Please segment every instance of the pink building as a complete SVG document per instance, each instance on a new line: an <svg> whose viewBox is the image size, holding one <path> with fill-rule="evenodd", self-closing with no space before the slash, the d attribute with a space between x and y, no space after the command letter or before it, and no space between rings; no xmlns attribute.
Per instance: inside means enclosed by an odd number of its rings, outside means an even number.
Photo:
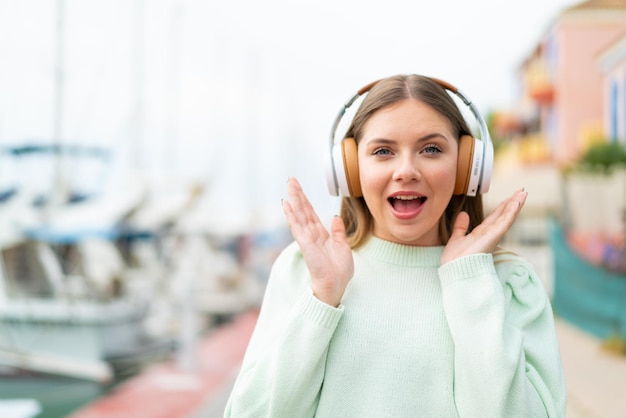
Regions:
<svg viewBox="0 0 626 418"><path fill-rule="evenodd" d="M604 80L604 93L603 97L604 109L604 131L610 140L626 143L626 35L607 49L600 57L598 61L599 67L603 74Z"/></svg>
<svg viewBox="0 0 626 418"><path fill-rule="evenodd" d="M547 144L547 151L553 162L560 166L566 165L578 157L588 144L598 140L612 137L614 133L624 141L624 118L626 73L624 69L623 45L618 42L626 36L626 0L588 0L565 10L556 18L534 50L521 66L523 93L520 103L527 131L540 131ZM609 98L605 97L605 82L613 83L609 90ZM615 118L611 119L611 105L615 109ZM612 81L604 81L609 73L616 75L610 77Z"/></svg>

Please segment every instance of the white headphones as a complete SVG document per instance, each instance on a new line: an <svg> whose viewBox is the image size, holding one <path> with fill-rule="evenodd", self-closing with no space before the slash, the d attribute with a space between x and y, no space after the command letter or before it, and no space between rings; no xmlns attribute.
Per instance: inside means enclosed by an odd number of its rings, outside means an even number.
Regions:
<svg viewBox="0 0 626 418"><path fill-rule="evenodd" d="M441 80L429 77L432 80L444 88L459 97L470 110L478 122L481 136L481 140L476 139L470 135L463 135L459 140L459 148L457 168L457 175L454 192L455 195L461 195L474 196L488 192L491 180L494 155L493 146L486 123L476 107L460 90L448 83ZM330 194L335 196L339 195L357 197L362 196L359 175L359 171L356 140L352 137L345 138L338 143L335 142L336 130L347 109L361 96L367 92L381 80L377 80L363 87L346 102L339 112L332 127L330 139L330 151L326 159L326 172L327 182Z"/></svg>

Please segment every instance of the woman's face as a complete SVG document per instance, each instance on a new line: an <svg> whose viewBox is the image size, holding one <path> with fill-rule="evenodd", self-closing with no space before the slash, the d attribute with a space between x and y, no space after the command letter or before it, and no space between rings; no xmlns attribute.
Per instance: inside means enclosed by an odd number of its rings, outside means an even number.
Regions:
<svg viewBox="0 0 626 418"><path fill-rule="evenodd" d="M358 158L363 196L374 220L374 236L401 244L426 246L441 245L438 230L439 221L452 196L455 183L458 149L458 144L448 120L424 103L413 99L407 99L376 111L364 125L363 134L358 146Z"/></svg>

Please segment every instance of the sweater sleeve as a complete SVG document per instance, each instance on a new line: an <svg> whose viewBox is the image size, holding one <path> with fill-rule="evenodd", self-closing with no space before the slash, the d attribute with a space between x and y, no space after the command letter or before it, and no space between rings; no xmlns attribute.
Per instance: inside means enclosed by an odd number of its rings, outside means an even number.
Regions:
<svg viewBox="0 0 626 418"><path fill-rule="evenodd" d="M460 417L565 417L565 386L552 309L543 284L531 267L519 257L495 257L491 254L478 254L459 258L440 267L439 274L442 286L444 308L455 347L454 395Z"/></svg>
<svg viewBox="0 0 626 418"><path fill-rule="evenodd" d="M265 293L258 320L246 351L240 371L226 406L224 417L255 417L314 417L322 383L329 342L343 313L343 306L332 307L315 298L310 288L310 278L299 249L295 243L282 252L274 264Z"/></svg>

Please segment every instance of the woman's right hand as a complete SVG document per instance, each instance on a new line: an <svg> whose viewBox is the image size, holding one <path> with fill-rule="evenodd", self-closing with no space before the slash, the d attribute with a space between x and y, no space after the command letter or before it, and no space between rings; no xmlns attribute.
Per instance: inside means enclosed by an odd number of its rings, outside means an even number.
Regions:
<svg viewBox="0 0 626 418"><path fill-rule="evenodd" d="M292 235L299 245L312 280L312 289L315 296L320 300L336 308L340 303L348 283L354 272L354 265L352 251L347 241L344 222L340 217L336 216L332 218L330 235L321 222L303 191L298 181L292 177L288 181L288 192L289 200L283 200L283 209Z"/></svg>

